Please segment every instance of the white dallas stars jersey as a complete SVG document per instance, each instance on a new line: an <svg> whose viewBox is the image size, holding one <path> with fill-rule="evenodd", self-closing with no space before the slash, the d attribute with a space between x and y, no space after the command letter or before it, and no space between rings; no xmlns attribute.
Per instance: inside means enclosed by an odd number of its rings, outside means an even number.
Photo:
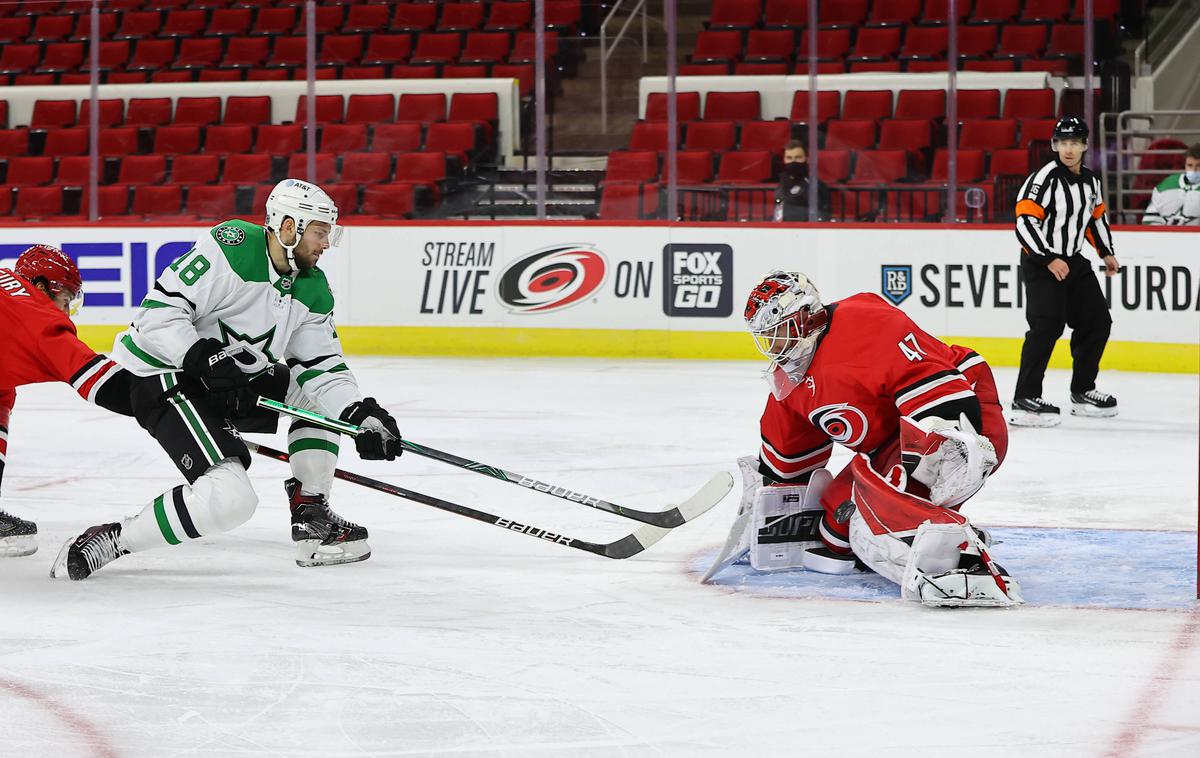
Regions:
<svg viewBox="0 0 1200 758"><path fill-rule="evenodd" d="M210 229L191 249L162 272L128 329L117 336L112 357L135 375L146 376L180 371L184 356L198 339L212 337L225 344L247 373L256 373L270 363L286 361L293 379L326 415L337 417L349 404L362 399L357 383L344 362L332 315L334 300L325 275L316 267L291 277L278 275L269 258L265 227L233 219Z"/></svg>

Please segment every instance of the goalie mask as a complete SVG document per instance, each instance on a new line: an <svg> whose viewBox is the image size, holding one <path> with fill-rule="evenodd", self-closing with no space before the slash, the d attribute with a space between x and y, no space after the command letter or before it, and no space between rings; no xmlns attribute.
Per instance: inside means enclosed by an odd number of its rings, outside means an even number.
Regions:
<svg viewBox="0 0 1200 758"><path fill-rule="evenodd" d="M74 316L78 311L83 299L82 279L78 268L73 260L59 249L48 245L34 245L25 250L17 259L13 269L16 273L31 283L36 284L40 281L44 284L51 298L57 300L62 293L66 293L68 302L66 309L68 315Z"/></svg>
<svg viewBox="0 0 1200 758"><path fill-rule="evenodd" d="M285 179L277 184L267 198L265 226L276 238L284 249L293 276L298 272L294 252L309 223L322 222L329 225L329 245L336 248L341 241L342 228L337 225L338 208L328 194L316 185L296 179ZM280 228L286 218L294 219L296 226L296 238L290 246L280 237Z"/></svg>
<svg viewBox="0 0 1200 758"><path fill-rule="evenodd" d="M773 361L767 371L767 378L777 399L782 400L803 378L812 360L818 340L828 325L828 314L821 301L817 290L804 274L796 272L772 271L751 291L744 314L748 328L754 338L758 350Z"/></svg>

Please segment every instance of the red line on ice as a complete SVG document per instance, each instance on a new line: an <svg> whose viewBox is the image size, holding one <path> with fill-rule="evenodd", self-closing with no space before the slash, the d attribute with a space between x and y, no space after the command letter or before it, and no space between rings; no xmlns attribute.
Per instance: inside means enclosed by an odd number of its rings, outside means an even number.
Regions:
<svg viewBox="0 0 1200 758"><path fill-rule="evenodd" d="M1151 719L1157 707L1165 701L1179 672L1181 662L1200 639L1200 610L1193 610L1172 642L1124 723L1122 729L1114 739L1112 747L1105 755L1109 758L1117 758L1133 755L1148 732L1169 728L1162 725L1154 724Z"/></svg>
<svg viewBox="0 0 1200 758"><path fill-rule="evenodd" d="M118 754L96 725L73 711L65 705L54 699L20 683L0 677L0 690L5 690L19 697L34 703L49 712L64 724L101 758L117 758Z"/></svg>

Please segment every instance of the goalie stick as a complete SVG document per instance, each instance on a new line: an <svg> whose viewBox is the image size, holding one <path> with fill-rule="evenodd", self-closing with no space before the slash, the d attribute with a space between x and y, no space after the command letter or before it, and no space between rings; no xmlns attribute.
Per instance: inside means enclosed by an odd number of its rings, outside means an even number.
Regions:
<svg viewBox="0 0 1200 758"><path fill-rule="evenodd" d="M625 517L640 522L667 529L674 528L690 521L714 507L722 498L704 499L698 495L719 481L728 481L727 490L732 487L732 478L726 473L716 475L694 496L681 504L659 512L647 512L624 506L523 475L432 448L402 438L400 442L403 449L424 457L568 501ZM359 427L330 417L266 398L259 397L257 406L310 422L331 430L354 436L358 434Z"/></svg>
<svg viewBox="0 0 1200 758"><path fill-rule="evenodd" d="M648 525L609 543L595 543L556 533L456 503L420 493L358 474L339 469L333 475L337 478L389 494L536 538L614 559L624 559L639 554L669 533L670 529ZM717 477L691 499L719 501L729 489ZM247 448L261 455L285 462L291 458L288 454L247 440Z"/></svg>

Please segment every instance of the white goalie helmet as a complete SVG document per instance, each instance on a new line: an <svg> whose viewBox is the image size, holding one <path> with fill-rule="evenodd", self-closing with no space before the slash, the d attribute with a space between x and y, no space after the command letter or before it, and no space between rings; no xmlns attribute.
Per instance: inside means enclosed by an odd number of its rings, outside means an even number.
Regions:
<svg viewBox="0 0 1200 758"><path fill-rule="evenodd" d="M815 287L803 273L777 270L769 273L750 293L744 314L748 328L754 338L758 350L773 362L767 373L772 375L782 371L794 384L802 377L810 364L820 336L828 326L828 314ZM771 381L778 397L780 391L775 387L779 376Z"/></svg>
<svg viewBox="0 0 1200 758"><path fill-rule="evenodd" d="M294 260L294 251L309 222L324 222L330 225L329 237L330 247L338 247L343 230L337 223L339 213L336 205L330 196L317 185L297 179L285 179L275 186L266 200L266 228L272 232L285 250L293 272L297 270ZM286 217L294 219L296 226L296 239L292 245L286 245L279 236L279 229Z"/></svg>

